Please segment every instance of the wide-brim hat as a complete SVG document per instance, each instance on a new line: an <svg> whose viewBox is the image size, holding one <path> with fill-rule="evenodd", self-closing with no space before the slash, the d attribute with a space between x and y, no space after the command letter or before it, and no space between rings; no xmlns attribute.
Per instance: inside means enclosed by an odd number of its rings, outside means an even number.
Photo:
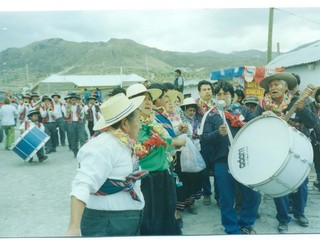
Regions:
<svg viewBox="0 0 320 240"><path fill-rule="evenodd" d="M40 115L40 112L38 110L34 109L33 109L29 111L27 115L27 117L29 117L34 114L36 114Z"/></svg>
<svg viewBox="0 0 320 240"><path fill-rule="evenodd" d="M179 97L182 103L184 101L184 97L183 93L179 92L180 91L170 89L170 91L169 89L166 93L169 98L171 102L172 103L174 104L178 96L179 96Z"/></svg>
<svg viewBox="0 0 320 240"><path fill-rule="evenodd" d="M69 94L69 97L67 98L73 99L71 98L81 99L81 98L78 94L74 93Z"/></svg>
<svg viewBox="0 0 320 240"><path fill-rule="evenodd" d="M26 94L21 97L24 99L30 99L32 97L28 94Z"/></svg>
<svg viewBox="0 0 320 240"><path fill-rule="evenodd" d="M61 98L61 94L60 96L59 94L55 92L55 94L54 92L51 96L52 99L55 95L56 96L60 99Z"/></svg>
<svg viewBox="0 0 320 240"><path fill-rule="evenodd" d="M259 85L266 90L268 90L269 83L274 80L282 80L286 82L288 86L288 89L291 90L297 86L297 80L293 74L286 72L278 72L280 73L275 73L261 80L261 81Z"/></svg>
<svg viewBox="0 0 320 240"><path fill-rule="evenodd" d="M320 86L316 87L313 91L311 97L312 95L312 99L313 97L315 100L317 92L320 91ZM318 92L318 94L319 94L319 93Z"/></svg>
<svg viewBox="0 0 320 240"><path fill-rule="evenodd" d="M52 102L52 99L51 98L47 96L43 96L42 98L42 102L45 102L43 101L48 100Z"/></svg>
<svg viewBox="0 0 320 240"><path fill-rule="evenodd" d="M127 88L126 93L127 97L129 98L133 96L135 96L142 93L149 92L152 98L152 100L154 100L160 97L162 93L162 90L158 89L147 89L144 85L140 83L137 83L132 85Z"/></svg>
<svg viewBox="0 0 320 240"><path fill-rule="evenodd" d="M258 104L259 102L259 98L254 96L248 96L243 99L243 104L251 103L254 104Z"/></svg>
<svg viewBox="0 0 320 240"><path fill-rule="evenodd" d="M88 100L93 99L94 100L98 99L94 96L92 95L88 97Z"/></svg>
<svg viewBox="0 0 320 240"><path fill-rule="evenodd" d="M124 93L120 93L116 95L112 97L111 97L107 100L100 106L101 116L97 123L95 125L93 129L95 131L103 129L112 125L118 122L127 116L138 108L142 103L145 97L146 96L133 97L135 98L129 99Z"/></svg>
<svg viewBox="0 0 320 240"><path fill-rule="evenodd" d="M181 105L182 106L180 107L189 105L193 105L197 106L197 104L194 98L190 97L187 98L186 97Z"/></svg>
<svg viewBox="0 0 320 240"><path fill-rule="evenodd" d="M30 97L32 98L35 97L40 97L40 95L36 93L32 93Z"/></svg>

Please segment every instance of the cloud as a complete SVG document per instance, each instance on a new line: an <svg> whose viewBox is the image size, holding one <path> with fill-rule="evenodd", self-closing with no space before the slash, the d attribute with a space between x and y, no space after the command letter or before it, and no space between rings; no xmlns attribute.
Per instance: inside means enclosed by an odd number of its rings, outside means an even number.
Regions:
<svg viewBox="0 0 320 240"><path fill-rule="evenodd" d="M111 38L126 38L151 47L155 47L162 50L195 52L209 50L224 52L238 51L252 49L266 51L267 47L268 22L269 8L243 8L223 9L179 9L157 10L153 9L137 10L112 10L90 11L45 11L23 12L0 12L0 30L0 51L10 47L22 47L36 41L51 38L62 38L66 40L79 42L86 41L92 42L107 41ZM274 28L273 37L274 47L278 41L284 51L288 51L302 44L318 40L320 35L319 28L320 23L319 8L297 8L293 9L274 9ZM315 22L310 21L312 18Z"/></svg>

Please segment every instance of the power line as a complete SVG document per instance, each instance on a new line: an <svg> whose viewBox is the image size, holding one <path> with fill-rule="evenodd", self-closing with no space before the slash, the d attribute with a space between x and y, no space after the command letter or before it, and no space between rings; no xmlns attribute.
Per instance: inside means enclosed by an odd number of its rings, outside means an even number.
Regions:
<svg viewBox="0 0 320 240"><path fill-rule="evenodd" d="M300 16L294 13L293 13L283 10L277 8L273 8L277 10L291 15L305 20L311 22L315 23L320 25L320 22L314 21L316 20L309 19L305 17Z"/></svg>

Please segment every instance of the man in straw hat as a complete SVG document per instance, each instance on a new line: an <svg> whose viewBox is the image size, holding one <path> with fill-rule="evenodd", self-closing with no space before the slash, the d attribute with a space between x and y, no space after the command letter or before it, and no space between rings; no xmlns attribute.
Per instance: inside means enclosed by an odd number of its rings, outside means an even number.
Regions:
<svg viewBox="0 0 320 240"><path fill-rule="evenodd" d="M148 89L142 84L137 83L130 86L127 90L127 97L132 98L139 96L146 96L140 107L141 112L140 116L141 128L138 135L138 140L145 150L139 157L139 163L142 169L149 172L149 176L141 181L141 188L146 201L143 216L143 221L141 227L141 235L181 235L181 230L174 216L177 199L176 194L176 185L174 177L170 169L172 159L170 153L172 153L174 147L180 147L185 144L185 140L181 139L173 139L164 128L161 123L157 122L153 108L152 100L159 98L164 95L163 90L156 88Z"/></svg>
<svg viewBox="0 0 320 240"><path fill-rule="evenodd" d="M261 100L255 111L255 115L275 115L281 118L285 118L287 113L292 107L296 107L295 113L292 115L288 123L300 130L303 125L306 128L314 128L316 125L318 120L317 116L313 114L309 106L303 98L298 98L298 96L294 96L289 92L297 86L297 80L293 74L286 72L279 72L271 75L265 78L260 82L260 86L264 88L268 92ZM307 227L309 224L308 219L305 217L304 212L306 206L308 189L307 187L308 179L307 177L306 179L292 196L293 202L293 209L294 217L300 226ZM274 198L275 206L276 204L277 213L276 217L279 223L278 228L279 233L284 233L288 232L288 225L292 218L288 214L289 204L288 195L282 197Z"/></svg>
<svg viewBox="0 0 320 240"><path fill-rule="evenodd" d="M237 103L232 103L235 96L233 86L228 82L223 80L219 80L214 90L216 98L216 103L221 104L220 111L214 110L209 113L205 121L202 137L203 145L210 147L210 155L206 157L213 165L215 181L216 181L220 198L219 200L220 204L221 220L224 229L227 234L255 234L253 227L257 217L260 203L260 194L250 188L239 183L239 187L241 191L243 199L239 217L238 218L235 206L235 189L237 182L235 178L229 173L228 162L229 147L232 142L232 138L238 133L245 123L251 120L255 117L246 107ZM230 131L228 134L228 128Z"/></svg>
<svg viewBox="0 0 320 240"><path fill-rule="evenodd" d="M45 128L43 124L37 121L40 115L40 111L34 109L29 111L28 116L29 119L23 122L21 125L19 129L22 133L28 129L32 126L36 126L37 127L44 132L45 130ZM40 163L47 159L48 157L49 156L45 155L44 149L42 146L37 152L36 154ZM31 159L29 159L28 163L32 163L33 159L32 157Z"/></svg>
<svg viewBox="0 0 320 240"><path fill-rule="evenodd" d="M134 154L137 150L138 146L136 142L137 133L140 128L138 108L144 100L143 96L129 100L125 95L121 93L110 98L101 105L101 117L93 129L101 133L88 141L79 151L77 158L79 165L78 171L72 183L71 200L71 214L70 221L66 235L73 236L93 237L112 236L122 236L139 235L139 231L142 218L143 209L145 204L143 195L140 189L140 183L139 179L148 173L144 171L138 171L138 163Z"/></svg>

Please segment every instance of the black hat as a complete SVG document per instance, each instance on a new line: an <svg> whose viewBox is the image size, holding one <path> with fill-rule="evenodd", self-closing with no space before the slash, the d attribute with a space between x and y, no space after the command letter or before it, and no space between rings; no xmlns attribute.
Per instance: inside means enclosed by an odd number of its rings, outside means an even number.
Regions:
<svg viewBox="0 0 320 240"><path fill-rule="evenodd" d="M70 95L69 93L69 98L72 98L81 99L81 97L75 93L71 93Z"/></svg>
<svg viewBox="0 0 320 240"><path fill-rule="evenodd" d="M30 94L25 94L25 96L24 94L22 98L25 99L30 99L31 98Z"/></svg>
<svg viewBox="0 0 320 240"><path fill-rule="evenodd" d="M60 100L61 96L56 92L52 94L51 97L52 98L55 96L57 96Z"/></svg>
<svg viewBox="0 0 320 240"><path fill-rule="evenodd" d="M89 101L91 99L96 100L97 99L96 96L92 95L91 94L88 98Z"/></svg>
<svg viewBox="0 0 320 240"><path fill-rule="evenodd" d="M39 114L40 116L40 112L38 110L34 109L33 109L29 111L27 115L29 118L33 115L35 114Z"/></svg>
<svg viewBox="0 0 320 240"><path fill-rule="evenodd" d="M48 100L52 102L52 99L49 97L45 95L42 97L42 101L45 102L43 101Z"/></svg>
<svg viewBox="0 0 320 240"><path fill-rule="evenodd" d="M32 93L30 97L32 98L35 97L40 97L39 94L35 93Z"/></svg>

